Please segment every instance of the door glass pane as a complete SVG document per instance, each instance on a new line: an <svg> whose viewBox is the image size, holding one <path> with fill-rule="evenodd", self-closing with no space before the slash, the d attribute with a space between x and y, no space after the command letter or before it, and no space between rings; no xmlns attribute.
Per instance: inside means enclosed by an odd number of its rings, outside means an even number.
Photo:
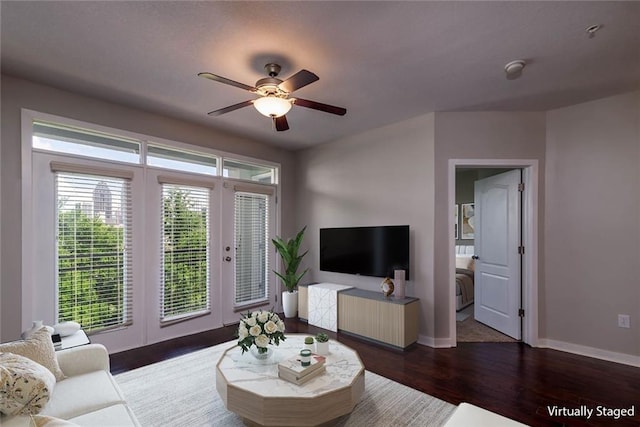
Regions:
<svg viewBox="0 0 640 427"><path fill-rule="evenodd" d="M169 321L201 314L210 311L209 274L210 259L208 242L209 228L209 189L170 184L162 184L162 226L161 298L161 321Z"/></svg>
<svg viewBox="0 0 640 427"><path fill-rule="evenodd" d="M58 172L55 177L56 192L57 250L56 262L57 272L57 321L77 321L87 331L96 331L130 324L132 316L132 277L131 212L130 181L126 179Z"/></svg>
<svg viewBox="0 0 640 427"><path fill-rule="evenodd" d="M235 306L242 305L267 299L268 295L268 274L269 268L268 243L269 231L268 226L269 196L261 194L242 192L235 192L234 232L235 256Z"/></svg>

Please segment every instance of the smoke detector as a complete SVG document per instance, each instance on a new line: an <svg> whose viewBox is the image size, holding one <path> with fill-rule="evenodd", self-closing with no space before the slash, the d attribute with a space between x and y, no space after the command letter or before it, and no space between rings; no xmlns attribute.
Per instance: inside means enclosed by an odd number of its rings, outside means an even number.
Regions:
<svg viewBox="0 0 640 427"><path fill-rule="evenodd" d="M523 60L515 60L506 64L504 68L506 75L507 80L513 80L519 78L522 74L522 72L527 63Z"/></svg>

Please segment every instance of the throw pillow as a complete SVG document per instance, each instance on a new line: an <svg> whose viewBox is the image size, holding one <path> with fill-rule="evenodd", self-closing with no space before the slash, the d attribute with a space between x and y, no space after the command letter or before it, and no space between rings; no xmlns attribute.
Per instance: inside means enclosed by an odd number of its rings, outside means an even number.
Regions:
<svg viewBox="0 0 640 427"><path fill-rule="evenodd" d="M469 267L473 260L472 261L471 255L456 255L456 268L459 268L470 269Z"/></svg>
<svg viewBox="0 0 640 427"><path fill-rule="evenodd" d="M31 422L30 427L79 427L78 425L66 420L61 419L49 416L37 415L33 415L31 418Z"/></svg>
<svg viewBox="0 0 640 427"><path fill-rule="evenodd" d="M28 339L21 341L17 341L0 344L0 352L14 353L28 358L45 367L51 371L57 380L61 380L65 378L64 374L60 368L55 355L55 351L51 337L47 329L43 328L33 333Z"/></svg>
<svg viewBox="0 0 640 427"><path fill-rule="evenodd" d="M21 415L36 414L40 412L48 402L56 382L55 377L47 368L25 357L10 353L0 353L0 412L9 415Z"/></svg>

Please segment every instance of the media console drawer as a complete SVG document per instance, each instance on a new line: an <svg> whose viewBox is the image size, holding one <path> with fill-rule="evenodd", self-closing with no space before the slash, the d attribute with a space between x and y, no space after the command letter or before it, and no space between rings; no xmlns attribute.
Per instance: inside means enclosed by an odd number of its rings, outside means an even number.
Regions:
<svg viewBox="0 0 640 427"><path fill-rule="evenodd" d="M398 300L398 299L384 297L381 293L356 289L352 289L338 293L338 330L355 334L397 347L405 348L417 341L418 337L418 321L419 299L410 297Z"/></svg>

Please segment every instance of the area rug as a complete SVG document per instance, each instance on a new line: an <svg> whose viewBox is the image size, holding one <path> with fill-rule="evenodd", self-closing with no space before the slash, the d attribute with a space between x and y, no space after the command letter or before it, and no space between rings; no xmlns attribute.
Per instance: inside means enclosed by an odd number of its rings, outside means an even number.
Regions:
<svg viewBox="0 0 640 427"><path fill-rule="evenodd" d="M518 341L493 329L477 321L471 316L461 322L456 322L457 342L516 342Z"/></svg>
<svg viewBox="0 0 640 427"><path fill-rule="evenodd" d="M240 427L245 426L239 417L225 408L216 390L215 366L223 351L234 343L225 343L120 374L115 377L125 396L130 407L144 427L221 426ZM362 399L352 413L336 420L335 426L442 426L454 411L455 406L431 396L367 371L365 375L365 391Z"/></svg>
<svg viewBox="0 0 640 427"><path fill-rule="evenodd" d="M456 313L456 320L457 322L461 322L465 320L471 316L474 312L474 305L472 304L457 312Z"/></svg>

